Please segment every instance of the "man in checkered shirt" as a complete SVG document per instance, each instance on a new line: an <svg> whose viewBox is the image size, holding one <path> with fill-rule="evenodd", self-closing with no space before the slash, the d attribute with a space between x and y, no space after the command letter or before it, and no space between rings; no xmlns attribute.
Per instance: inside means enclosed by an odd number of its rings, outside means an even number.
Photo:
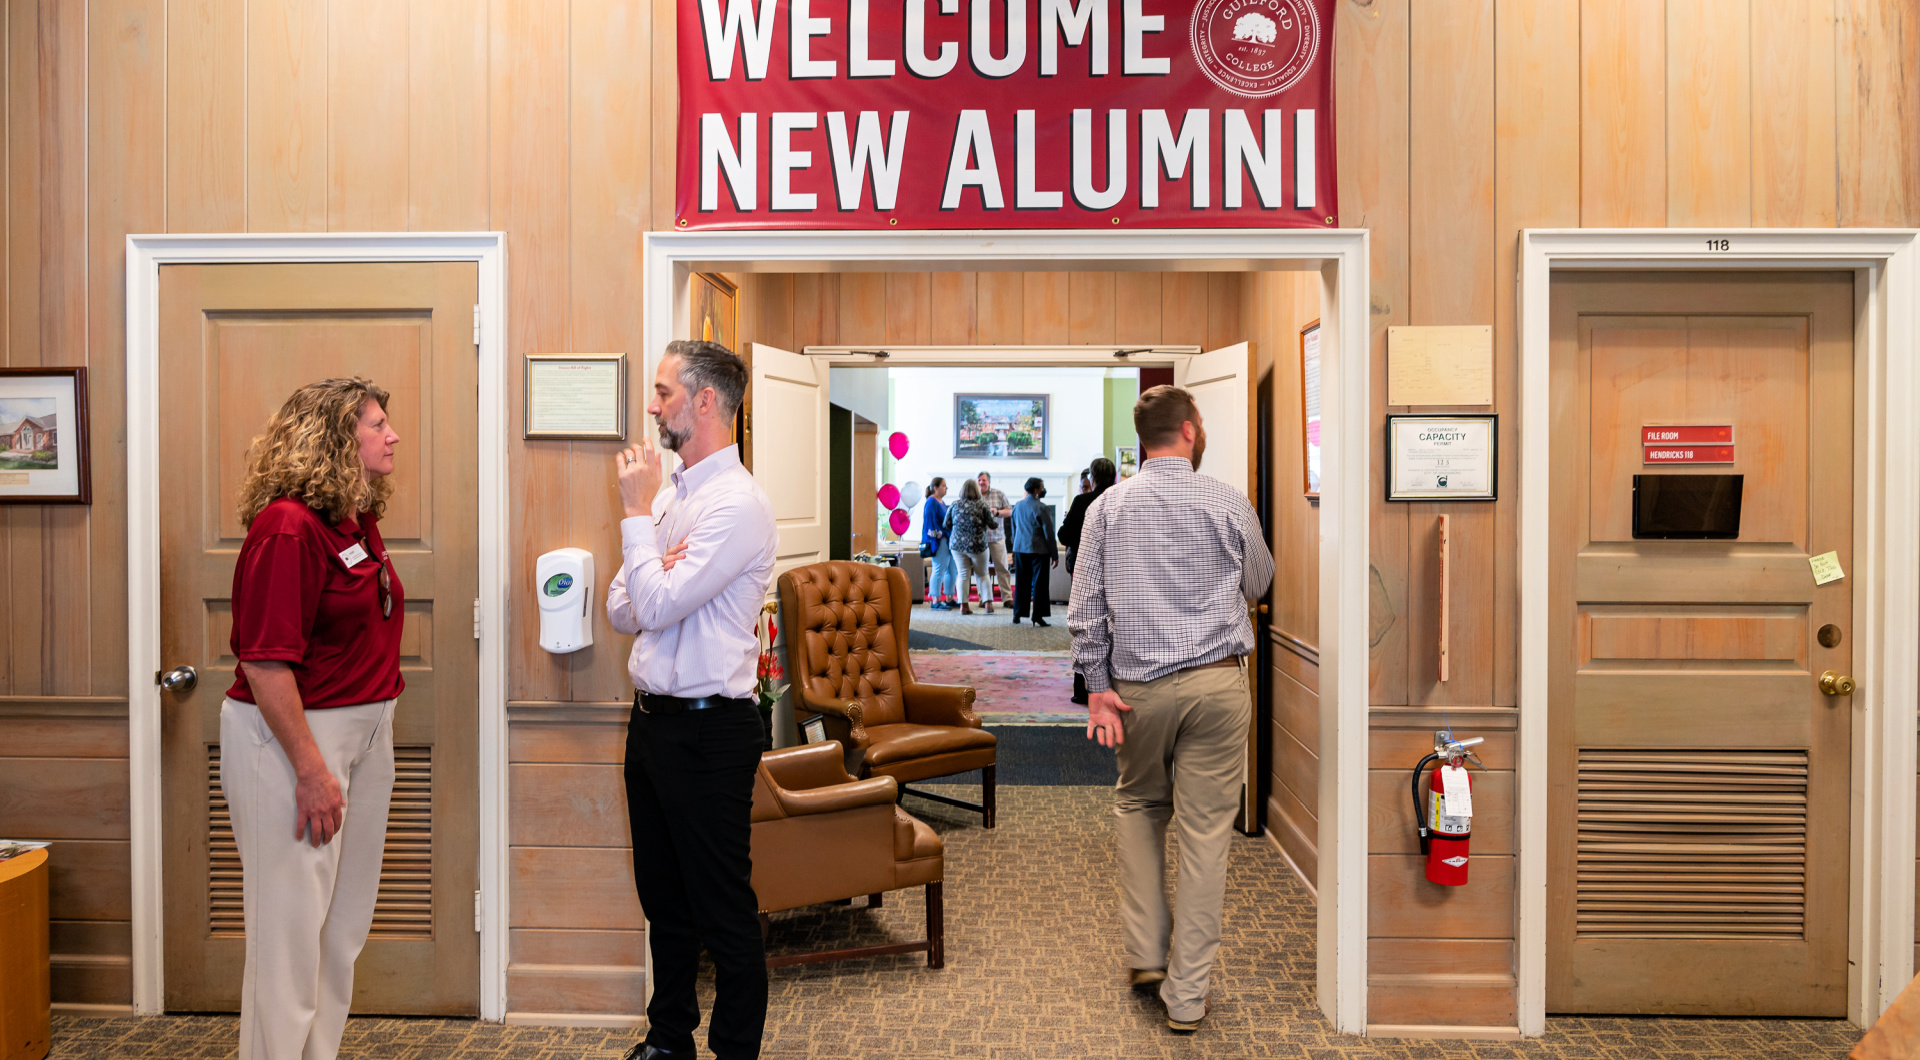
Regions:
<svg viewBox="0 0 1920 1060"><path fill-rule="evenodd" d="M1252 709L1245 667L1256 642L1247 604L1266 595L1275 566L1254 511L1244 495L1217 479L1197 474L1207 440L1201 416L1187 390L1159 385L1140 395L1133 412L1144 460L1137 474L1107 491L1090 510L1083 527L1068 613L1075 661L1090 690L1088 736L1115 750L1119 772L1115 806L1121 913L1132 987L1157 988L1173 1031L1196 1031L1209 1010L1209 973L1220 942L1220 917L1233 821L1244 782L1244 749ZM1165 838L1170 818L1178 828L1180 853L1176 909L1170 911L1163 885Z"/></svg>

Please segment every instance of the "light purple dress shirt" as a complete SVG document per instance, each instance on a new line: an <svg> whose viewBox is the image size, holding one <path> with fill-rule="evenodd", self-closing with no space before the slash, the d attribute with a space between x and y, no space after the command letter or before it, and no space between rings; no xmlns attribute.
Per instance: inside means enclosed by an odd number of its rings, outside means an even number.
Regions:
<svg viewBox="0 0 1920 1060"><path fill-rule="evenodd" d="M671 475L671 483L654 500L655 515L622 519L623 560L608 589L607 613L615 630L636 635L628 668L635 688L643 692L692 698L711 696L746 698L753 692L759 646L758 625L776 555L777 531L769 497L739 461L736 449L730 445ZM689 547L670 571L660 561L664 549L685 539Z"/></svg>

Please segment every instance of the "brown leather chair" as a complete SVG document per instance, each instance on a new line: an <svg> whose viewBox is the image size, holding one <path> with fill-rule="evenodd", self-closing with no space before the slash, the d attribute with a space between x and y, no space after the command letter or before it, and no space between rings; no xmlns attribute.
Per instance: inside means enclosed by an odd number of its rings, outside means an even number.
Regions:
<svg viewBox="0 0 1920 1060"><path fill-rule="evenodd" d="M906 793L980 812L986 828L994 828L996 741L972 711L972 687L922 684L915 680L907 643L911 601L904 572L896 568L833 560L797 568L780 575L778 588L796 707L824 715L829 734L848 749L848 770L862 776L888 776L898 781ZM978 804L904 787L909 782L975 770L982 770L982 801Z"/></svg>
<svg viewBox="0 0 1920 1060"><path fill-rule="evenodd" d="M943 843L930 827L907 814L896 803L896 782L888 776L855 781L844 769L842 750L836 743L820 743L764 753L756 777L751 821L752 882L762 914L867 895L874 906L885 891L925 885L927 938L920 941L771 957L768 967L924 951L930 968L943 967Z"/></svg>

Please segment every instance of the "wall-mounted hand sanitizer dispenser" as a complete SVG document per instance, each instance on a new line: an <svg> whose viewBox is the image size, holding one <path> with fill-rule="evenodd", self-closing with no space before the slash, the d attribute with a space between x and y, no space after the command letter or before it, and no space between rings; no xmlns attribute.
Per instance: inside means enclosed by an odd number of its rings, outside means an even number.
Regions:
<svg viewBox="0 0 1920 1060"><path fill-rule="evenodd" d="M540 610L540 646L550 653L561 654L574 652L592 644L591 611L594 581L594 561L592 553L580 548L563 548L540 555L536 562L536 589Z"/></svg>

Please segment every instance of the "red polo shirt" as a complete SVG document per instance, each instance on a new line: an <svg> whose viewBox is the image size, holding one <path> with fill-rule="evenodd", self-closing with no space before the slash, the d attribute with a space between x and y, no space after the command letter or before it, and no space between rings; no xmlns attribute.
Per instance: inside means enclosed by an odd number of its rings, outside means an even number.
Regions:
<svg viewBox="0 0 1920 1060"><path fill-rule="evenodd" d="M390 562L374 517L332 525L301 501L282 497L270 503L252 522L236 563L232 593L232 651L242 661L284 661L291 665L305 708L316 709L365 704L397 697L405 686L397 664L404 618L402 586ZM393 601L390 616L383 619L378 576L383 565L389 574ZM258 702L241 670L227 696L248 703ZM364 539L368 558L353 557L350 551Z"/></svg>

